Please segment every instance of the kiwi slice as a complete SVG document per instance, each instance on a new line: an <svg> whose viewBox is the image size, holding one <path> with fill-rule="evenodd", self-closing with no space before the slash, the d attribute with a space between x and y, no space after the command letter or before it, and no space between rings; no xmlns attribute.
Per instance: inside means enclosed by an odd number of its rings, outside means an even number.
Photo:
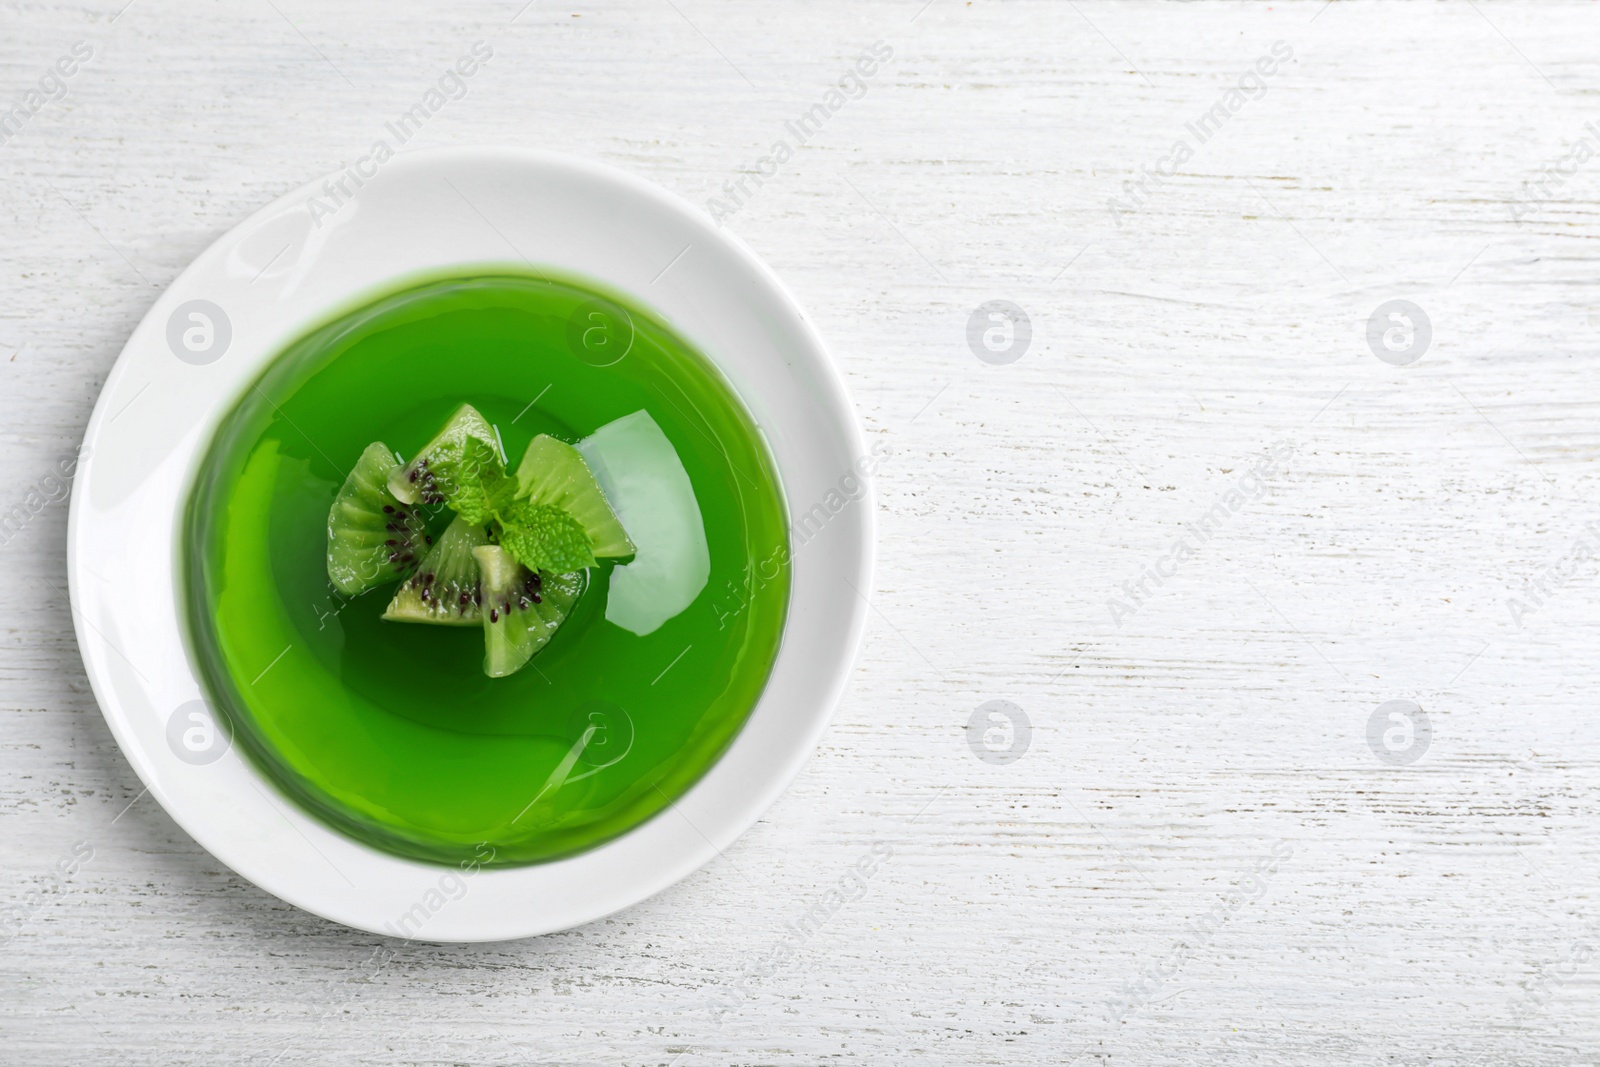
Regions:
<svg viewBox="0 0 1600 1067"><path fill-rule="evenodd" d="M518 671L553 637L586 587L585 572L557 575L529 571L498 545L489 545L473 550L482 575L482 620L485 636L484 672L492 678L505 677Z"/></svg>
<svg viewBox="0 0 1600 1067"><path fill-rule="evenodd" d="M632 556L636 550L582 455L574 447L548 435L539 435L529 444L517 469L518 497L534 503L558 507L573 516L583 528L589 539L593 555L599 559Z"/></svg>
<svg viewBox="0 0 1600 1067"><path fill-rule="evenodd" d="M462 482L463 464L468 456L467 441L475 439L487 445L490 453L499 458L500 450L497 435L480 413L469 404L463 404L442 429L408 464L390 473L388 490L403 503L443 504Z"/></svg>
<svg viewBox="0 0 1600 1067"><path fill-rule="evenodd" d="M424 518L396 498L386 486L390 476L402 467L382 442L369 444L342 485L329 512L327 531L327 568L330 581L341 594L354 595L384 583L406 577L417 568L417 562L429 541L426 535Z"/></svg>
<svg viewBox="0 0 1600 1067"><path fill-rule="evenodd" d="M489 538L483 527L456 518L440 537L416 570L400 588L382 617L392 621L464 626L477 625L479 621L479 565L473 554L475 549L488 544Z"/></svg>

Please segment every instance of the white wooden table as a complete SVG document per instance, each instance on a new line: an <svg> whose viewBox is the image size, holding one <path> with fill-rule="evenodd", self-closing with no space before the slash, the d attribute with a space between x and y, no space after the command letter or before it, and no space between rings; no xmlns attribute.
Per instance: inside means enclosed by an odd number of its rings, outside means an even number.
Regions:
<svg viewBox="0 0 1600 1067"><path fill-rule="evenodd" d="M1600 1061L1599 591L1600 549L1600 244L1600 11L1593 3L1049 3L946 0L753 6L706 0L614 4L199 2L0 4L0 100L27 112L0 150L0 515L21 504L27 519L0 547L0 938L0 1062L23 1064L1043 1064L1593 1064ZM205 245L272 197L355 158L479 39L494 57L410 144L508 143L568 150L633 170L702 205L752 170L725 221L787 280L834 346L870 435L890 450L879 477L881 543L873 625L837 721L794 788L725 858L631 912L558 937L470 948L382 941L295 911L222 869L141 792L87 689L65 600L64 505L47 500L122 342L158 293ZM1009 364L976 358L967 322L990 299L1024 308L1032 340ZM967 729L990 700L1020 708L1027 731ZM1367 320L1390 300L1412 301L1432 326L1382 319L1375 356ZM66 57L65 97L30 111L24 94ZM857 85L845 77L879 40L893 55ZM1376 711L1410 701L1410 726Z"/></svg>

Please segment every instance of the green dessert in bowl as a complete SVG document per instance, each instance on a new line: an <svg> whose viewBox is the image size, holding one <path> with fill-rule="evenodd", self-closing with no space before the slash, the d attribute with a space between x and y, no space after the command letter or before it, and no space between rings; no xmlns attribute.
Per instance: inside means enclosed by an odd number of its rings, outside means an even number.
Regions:
<svg viewBox="0 0 1600 1067"><path fill-rule="evenodd" d="M622 835L679 799L725 751L757 703L776 659L789 601L788 524L774 461L748 410L717 368L647 310L583 282L496 270L417 281L333 317L289 345L244 392L205 450L187 507L181 573L191 652L204 690L262 774L305 809L364 843L413 860L515 867L570 856Z"/></svg>

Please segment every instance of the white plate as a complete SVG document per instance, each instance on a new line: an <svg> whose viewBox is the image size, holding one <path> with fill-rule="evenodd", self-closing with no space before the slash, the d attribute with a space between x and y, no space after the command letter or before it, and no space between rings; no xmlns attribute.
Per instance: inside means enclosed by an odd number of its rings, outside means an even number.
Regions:
<svg viewBox="0 0 1600 1067"><path fill-rule="evenodd" d="M352 927L437 941L498 940L562 930L626 908L678 881L731 845L785 789L817 742L843 690L863 628L872 560L871 490L840 508L841 488L855 486L866 454L840 376L798 304L751 251L673 195L609 167L559 155L511 149L460 149L402 154L356 178L338 174L281 198L214 244L165 292L134 332L95 405L74 487L69 532L69 575L78 637L90 681L112 732L146 786L178 823L218 859L269 892L299 907ZM653 309L722 368L753 413L774 451L792 518L811 515L822 531L795 547L790 613L770 682L748 722L724 757L677 804L618 839L577 857L529 867L469 872L417 863L374 850L326 826L280 795L235 748L206 744L205 721L188 718L202 694L181 633L178 578L180 517L199 458L220 419L284 344L332 311L402 278L455 265L523 265L524 258L617 289Z"/></svg>

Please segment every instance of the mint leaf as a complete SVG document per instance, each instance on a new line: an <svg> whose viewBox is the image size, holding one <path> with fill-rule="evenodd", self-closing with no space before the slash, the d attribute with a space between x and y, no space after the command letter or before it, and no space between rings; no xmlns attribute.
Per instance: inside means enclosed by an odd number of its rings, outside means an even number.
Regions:
<svg viewBox="0 0 1600 1067"><path fill-rule="evenodd" d="M514 503L519 487L517 478L513 475L507 475L502 469L486 476L482 483L489 507L498 513L506 512Z"/></svg>
<svg viewBox="0 0 1600 1067"><path fill-rule="evenodd" d="M481 439L468 437L448 459L437 481L445 495L445 504L472 525L485 525L493 519L498 506L514 494L515 482L507 477L496 450ZM512 481L509 494L504 483Z"/></svg>
<svg viewBox="0 0 1600 1067"><path fill-rule="evenodd" d="M444 460L439 483L444 489L445 502L458 516L473 525L495 524L500 544L525 567L555 574L565 574L595 565L590 538L583 524L563 507L516 500L520 484L516 475L508 475L494 447L476 437L468 437Z"/></svg>
<svg viewBox="0 0 1600 1067"><path fill-rule="evenodd" d="M494 512L489 502L488 494L482 486L474 484L460 487L448 500L448 504L458 516L473 526L485 526L494 518Z"/></svg>
<svg viewBox="0 0 1600 1067"><path fill-rule="evenodd" d="M560 575L595 565L588 537L579 521L564 509L550 505L521 502L500 511L500 543L512 556L529 569Z"/></svg>

